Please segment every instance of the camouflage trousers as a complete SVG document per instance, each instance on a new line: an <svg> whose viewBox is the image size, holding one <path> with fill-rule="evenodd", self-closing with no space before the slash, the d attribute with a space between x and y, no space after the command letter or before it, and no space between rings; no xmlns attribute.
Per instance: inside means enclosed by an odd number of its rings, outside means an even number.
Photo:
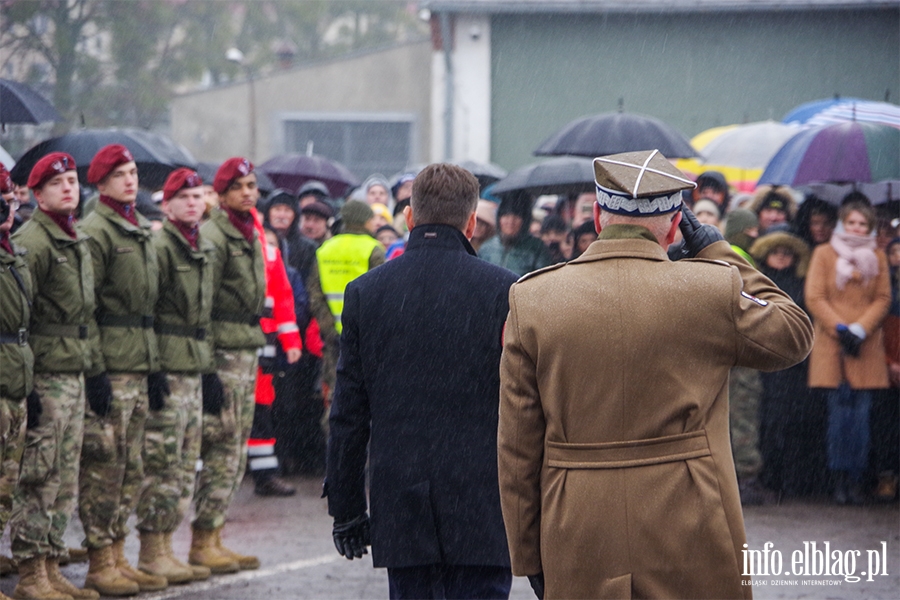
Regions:
<svg viewBox="0 0 900 600"><path fill-rule="evenodd" d="M141 532L170 533L177 529L190 505L194 489L197 462L200 452L202 418L201 377L195 374L166 374L171 393L160 411L148 411L143 451L144 482L137 508L138 519L137 528Z"/></svg>
<svg viewBox="0 0 900 600"><path fill-rule="evenodd" d="M85 532L84 546L90 549L102 548L128 535L127 520L136 505L144 480L142 456L145 423L148 409L147 373L116 373L108 374L114 395L111 408L107 416L99 416L88 407L85 416L84 441L79 482L79 513Z"/></svg>
<svg viewBox="0 0 900 600"><path fill-rule="evenodd" d="M733 367L730 372L729 389L729 400L730 426L733 456L737 475L740 480L756 477L762 469L762 458L759 446L759 404L762 393L762 385L759 371L744 367Z"/></svg>
<svg viewBox="0 0 900 600"><path fill-rule="evenodd" d="M41 399L42 410L37 426L26 431L25 445L18 484L14 494L11 524L12 551L15 558L20 561L38 556L67 557L68 550L63 538L70 518L74 511L83 434L85 401L84 377L80 374L60 373L34 373L34 388Z"/></svg>
<svg viewBox="0 0 900 600"><path fill-rule="evenodd" d="M203 413L201 456L203 466L198 476L195 497L196 505L194 527L205 530L216 529L224 525L227 510L242 480L247 460L246 447L252 425L255 406L255 386L258 358L255 350L215 350L215 357L218 375L224 388L225 398L220 416Z"/></svg>
<svg viewBox="0 0 900 600"><path fill-rule="evenodd" d="M25 444L26 404L24 399L16 400L0 397L0 536L9 520L12 509L13 497L19 475L20 467Z"/></svg>

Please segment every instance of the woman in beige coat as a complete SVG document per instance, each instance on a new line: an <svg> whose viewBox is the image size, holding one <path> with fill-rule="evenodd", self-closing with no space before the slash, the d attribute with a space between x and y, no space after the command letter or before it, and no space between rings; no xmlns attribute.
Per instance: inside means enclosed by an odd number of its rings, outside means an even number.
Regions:
<svg viewBox="0 0 900 600"><path fill-rule="evenodd" d="M873 228L875 221L873 210L864 197L845 202L839 214L840 222L829 243L820 245L814 250L805 287L806 305L814 320L816 337L810 357L809 387L827 389L828 405L827 446L828 466L834 476L834 498L837 503L863 503L860 480L867 463L869 448L869 414L873 389L887 388L888 384L881 327L890 305L889 276L885 254L876 248Z"/></svg>

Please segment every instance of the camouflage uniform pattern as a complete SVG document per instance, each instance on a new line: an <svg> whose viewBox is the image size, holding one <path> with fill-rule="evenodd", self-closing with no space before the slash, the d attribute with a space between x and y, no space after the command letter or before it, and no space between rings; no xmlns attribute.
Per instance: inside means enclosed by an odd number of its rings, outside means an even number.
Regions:
<svg viewBox="0 0 900 600"><path fill-rule="evenodd" d="M250 435L255 405L255 386L258 358L256 350L226 350L216 349L215 354L217 371L225 392L224 404L220 415L203 414L201 457L203 461L203 467L198 477L196 495L196 516L193 524L196 528L206 530L216 529L224 525L226 512L240 484L246 465L246 445Z"/></svg>
<svg viewBox="0 0 900 600"><path fill-rule="evenodd" d="M159 533L171 533L177 529L189 507L194 490L196 463L200 453L202 413L201 379L199 375L177 374L169 373L167 377L171 393L166 399L164 407L158 411L150 410L146 422L143 455L145 479L137 509L138 521L137 526L140 531Z"/></svg>
<svg viewBox="0 0 900 600"><path fill-rule="evenodd" d="M24 450L26 417L26 403L21 400L12 400L0 396L0 535L9 519L12 509L13 496L19 475L20 465Z"/></svg>
<svg viewBox="0 0 900 600"><path fill-rule="evenodd" d="M108 415L101 417L88 408L85 415L84 439L79 487L79 513L85 532L84 546L90 549L102 548L127 535L128 531L126 523L138 500L144 478L142 455L145 423L148 410L147 374L141 373L108 373L113 393L112 405Z"/></svg>
<svg viewBox="0 0 900 600"><path fill-rule="evenodd" d="M85 392L83 375L68 373L36 373L34 380L34 388L41 398L42 410L37 427L27 430L18 486L14 495L11 525L12 549L14 557L19 561L43 555L53 558L65 558L69 554L63 538L75 506L84 421Z"/></svg>
<svg viewBox="0 0 900 600"><path fill-rule="evenodd" d="M730 372L729 387L729 406L732 449L736 472L739 479L743 480L756 477L762 469L762 458L759 448L759 403L762 393L762 385L759 371L744 367L733 367Z"/></svg>

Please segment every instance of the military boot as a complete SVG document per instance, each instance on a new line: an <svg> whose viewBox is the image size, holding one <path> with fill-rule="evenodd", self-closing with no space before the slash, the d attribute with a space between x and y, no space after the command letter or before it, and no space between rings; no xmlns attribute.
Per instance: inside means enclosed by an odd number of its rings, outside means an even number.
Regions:
<svg viewBox="0 0 900 600"><path fill-rule="evenodd" d="M141 592L163 590L168 586L168 582L165 577L144 573L131 566L124 555L124 548L125 538L115 539L112 545L113 558L115 566L124 577L138 584Z"/></svg>
<svg viewBox="0 0 900 600"><path fill-rule="evenodd" d="M240 564L229 556L221 552L216 543L216 530L205 530L192 527L192 541L189 556L189 564L208 567L213 574L233 573L240 570Z"/></svg>
<svg viewBox="0 0 900 600"><path fill-rule="evenodd" d="M85 588L95 590L103 596L130 596L138 594L140 590L139 585L133 581L124 577L116 568L111 545L98 549L92 549L88 550L89 560L89 569L85 581Z"/></svg>
<svg viewBox="0 0 900 600"><path fill-rule="evenodd" d="M141 543L138 564L138 569L147 574L164 577L169 584L182 583L193 581L193 571L189 568L178 565L171 559L167 551L165 533L141 532L140 537Z"/></svg>
<svg viewBox="0 0 900 600"><path fill-rule="evenodd" d="M182 568L192 570L192 581L200 581L208 579L211 575L211 571L208 567L201 565L191 565L182 561L175 556L172 545L172 533L170 532L164 534L165 543L165 548L168 555L172 562Z"/></svg>
<svg viewBox="0 0 900 600"><path fill-rule="evenodd" d="M222 527L215 530L215 542L217 547L222 554L230 558L239 564L241 570L254 570L260 568L260 562L257 557L249 555L242 555L235 552L224 546L221 540L221 533Z"/></svg>
<svg viewBox="0 0 900 600"><path fill-rule="evenodd" d="M19 562L20 579L13 593L13 598L21 600L73 600L72 596L56 590L50 583L46 570L45 556L39 556Z"/></svg>
<svg viewBox="0 0 900 600"><path fill-rule="evenodd" d="M77 600L95 600L99 598L99 593L94 590L78 588L65 578L59 568L59 558L48 558L46 561L46 568L48 579L53 588L60 592L68 595Z"/></svg>

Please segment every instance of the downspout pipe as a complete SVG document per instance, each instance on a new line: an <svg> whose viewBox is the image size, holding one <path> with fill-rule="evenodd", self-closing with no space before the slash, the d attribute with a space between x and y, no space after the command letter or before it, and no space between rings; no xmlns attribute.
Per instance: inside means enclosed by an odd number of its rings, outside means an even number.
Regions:
<svg viewBox="0 0 900 600"><path fill-rule="evenodd" d="M454 75L452 59L452 32L449 12L442 11L439 16L442 45L445 62L445 102L444 125L444 161L450 161L453 157L453 125L454 103Z"/></svg>

